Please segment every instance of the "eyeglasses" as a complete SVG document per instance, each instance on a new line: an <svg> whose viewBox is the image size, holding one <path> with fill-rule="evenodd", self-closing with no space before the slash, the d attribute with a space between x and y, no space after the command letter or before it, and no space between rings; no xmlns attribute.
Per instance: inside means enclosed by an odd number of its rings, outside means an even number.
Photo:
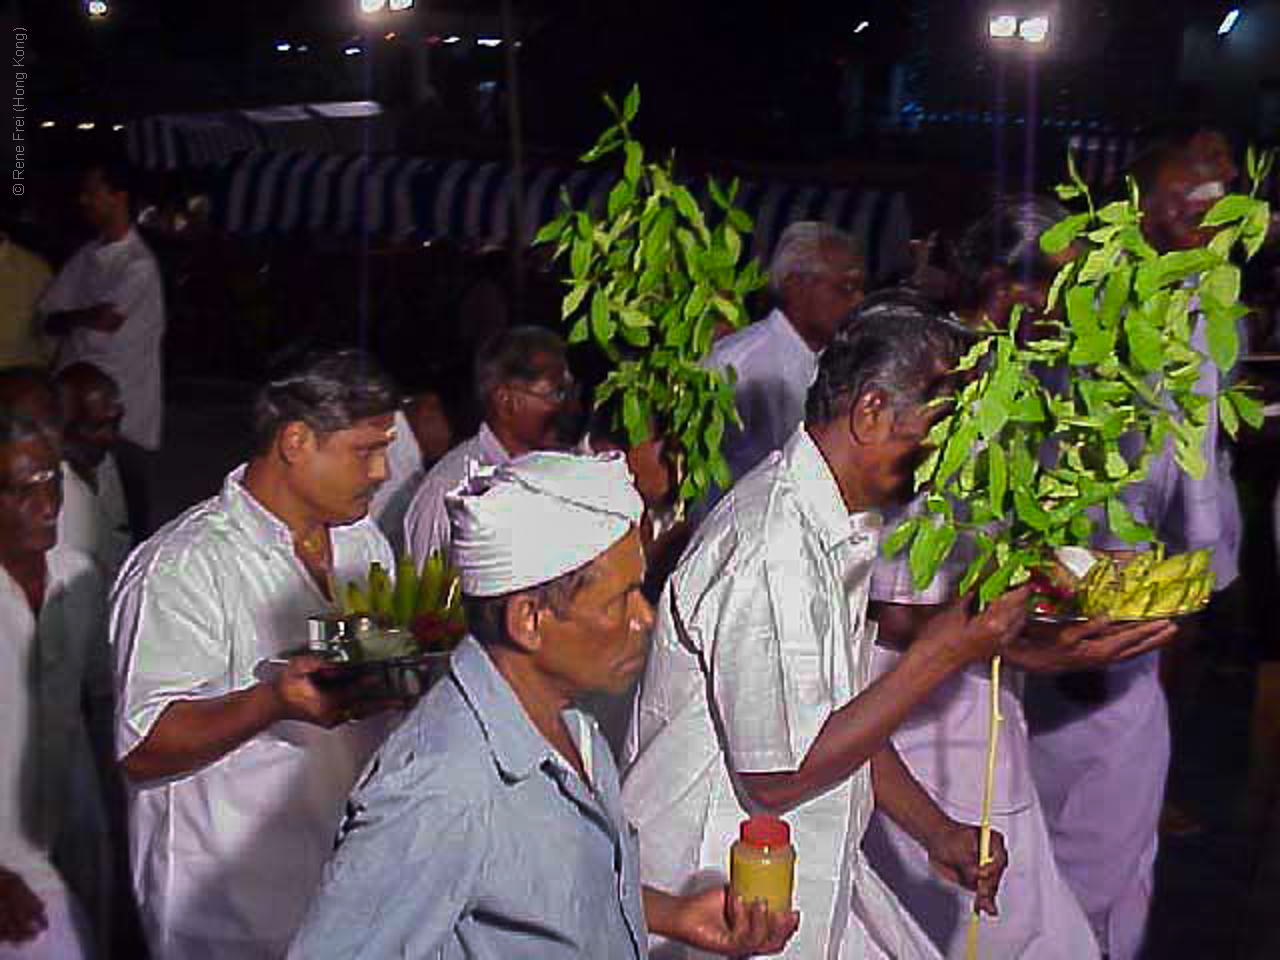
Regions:
<svg viewBox="0 0 1280 960"><path fill-rule="evenodd" d="M551 389L546 391L534 390L516 383L510 383L506 386L515 391L534 397L549 404L557 406L565 403L577 396L579 385L571 376L562 380Z"/></svg>

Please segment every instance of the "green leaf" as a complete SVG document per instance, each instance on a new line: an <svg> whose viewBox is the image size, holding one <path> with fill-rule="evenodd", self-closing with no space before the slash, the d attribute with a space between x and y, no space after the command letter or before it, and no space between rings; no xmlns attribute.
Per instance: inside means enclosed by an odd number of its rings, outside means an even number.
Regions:
<svg viewBox="0 0 1280 960"><path fill-rule="evenodd" d="M1239 342L1238 332L1234 318L1230 312L1207 300L1205 314L1206 338L1210 356L1219 370L1226 371L1233 367L1238 356Z"/></svg>
<svg viewBox="0 0 1280 960"><path fill-rule="evenodd" d="M1054 225L1041 236L1040 240L1041 250L1050 255L1056 255L1066 250L1083 230L1087 227L1090 218L1088 214L1077 214L1068 217Z"/></svg>
<svg viewBox="0 0 1280 960"><path fill-rule="evenodd" d="M1222 198L1205 214L1200 226L1207 227L1219 226L1248 216L1253 200L1247 196L1232 194Z"/></svg>
<svg viewBox="0 0 1280 960"><path fill-rule="evenodd" d="M592 296L590 312L592 332L597 343L605 347L612 341L615 331L615 325L610 312L607 295L601 290L597 289Z"/></svg>
<svg viewBox="0 0 1280 960"><path fill-rule="evenodd" d="M1201 284L1201 288L1206 295L1210 296L1220 304L1227 306L1235 304L1239 300L1241 279L1239 268L1228 263L1214 268L1206 273Z"/></svg>
<svg viewBox="0 0 1280 960"><path fill-rule="evenodd" d="M628 140L625 146L624 178L627 184L634 188L640 176L641 167L643 158L643 150L639 143Z"/></svg>
<svg viewBox="0 0 1280 960"><path fill-rule="evenodd" d="M965 354L955 368L956 373L973 369L987 353L994 341L994 337L983 337L974 344Z"/></svg>
<svg viewBox="0 0 1280 960"><path fill-rule="evenodd" d="M536 245L558 240L567 223L568 212L561 214L542 226L532 242Z"/></svg>
<svg viewBox="0 0 1280 960"><path fill-rule="evenodd" d="M1112 533L1124 540L1133 543L1153 540L1153 534L1149 528L1136 522L1133 518L1127 506L1118 497L1112 497L1107 500L1106 509L1107 523Z"/></svg>
<svg viewBox="0 0 1280 960"><path fill-rule="evenodd" d="M992 510L997 516L1003 513L1008 484L1008 469L1004 449L998 444L991 444L986 451L987 458L989 501Z"/></svg>
<svg viewBox="0 0 1280 960"><path fill-rule="evenodd" d="M930 452L916 469L914 475L914 486L917 490L921 489L933 479L941 454L941 449L935 449Z"/></svg>
<svg viewBox="0 0 1280 960"><path fill-rule="evenodd" d="M1049 515L1035 500L1026 486L1019 485L1014 488L1014 504L1018 519L1034 530L1042 531L1048 528L1050 521Z"/></svg>
<svg viewBox="0 0 1280 960"><path fill-rule="evenodd" d="M978 437L978 426L971 420L966 420L951 436L943 450L936 480L939 484L945 483L959 468L970 455Z"/></svg>
<svg viewBox="0 0 1280 960"><path fill-rule="evenodd" d="M617 182L611 190L608 198L607 211L610 218L616 217L632 200L634 192L633 185L633 179L625 179Z"/></svg>
<svg viewBox="0 0 1280 960"><path fill-rule="evenodd" d="M570 292L562 302L561 318L566 321L573 313L577 311L590 287L585 281L575 284Z"/></svg>
<svg viewBox="0 0 1280 960"><path fill-rule="evenodd" d="M1219 418L1224 429L1233 440L1237 435L1239 427L1239 419L1234 405L1227 394L1222 394L1217 399L1217 406Z"/></svg>
<svg viewBox="0 0 1280 960"><path fill-rule="evenodd" d="M588 318L585 315L577 320L571 330L568 340L570 345L581 343L586 341L589 333Z"/></svg>
<svg viewBox="0 0 1280 960"><path fill-rule="evenodd" d="M1160 369L1164 363L1159 332L1151 321L1142 312L1131 310L1124 317L1124 327L1131 356L1141 370L1152 371Z"/></svg>
<svg viewBox="0 0 1280 960"><path fill-rule="evenodd" d="M1237 386L1227 391L1226 395L1239 418L1252 428L1257 429L1262 427L1265 415L1262 401L1256 397L1246 388Z"/></svg>
<svg viewBox="0 0 1280 960"><path fill-rule="evenodd" d="M622 114L624 120L630 122L636 118L640 104L640 91L638 85L633 85L625 99Z"/></svg>
<svg viewBox="0 0 1280 960"><path fill-rule="evenodd" d="M891 557L900 552L915 534L923 519L919 516L913 516L899 524L884 540L882 546L882 552L884 556Z"/></svg>

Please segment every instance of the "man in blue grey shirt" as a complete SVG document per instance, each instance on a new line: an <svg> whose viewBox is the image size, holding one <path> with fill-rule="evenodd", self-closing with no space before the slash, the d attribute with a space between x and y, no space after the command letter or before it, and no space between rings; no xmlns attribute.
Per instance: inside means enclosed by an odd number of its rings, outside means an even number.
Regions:
<svg viewBox="0 0 1280 960"><path fill-rule="evenodd" d="M799 916L768 914L760 903L748 908L720 887L682 898L640 887L636 834L623 817L616 770L607 745L591 718L570 706L583 693L625 691L644 665L654 613L641 595L645 566L638 528L642 505L622 458L538 452L481 472L448 499L454 560L461 573L470 633L453 655L449 674L419 703L374 759L353 795L320 891L288 954L295 960L334 958L581 958L591 960L646 957L649 930L715 952L734 955L778 952L795 930Z"/></svg>

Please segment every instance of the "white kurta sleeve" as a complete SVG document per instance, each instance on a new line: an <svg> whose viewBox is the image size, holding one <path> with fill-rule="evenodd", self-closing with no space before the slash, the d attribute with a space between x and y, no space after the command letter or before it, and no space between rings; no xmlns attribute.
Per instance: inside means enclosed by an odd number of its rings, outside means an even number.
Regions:
<svg viewBox="0 0 1280 960"><path fill-rule="evenodd" d="M116 756L122 759L144 740L166 707L175 700L218 696L225 693L230 660L224 633L225 617L218 598L222 593L210 567L209 558L189 555L178 558L161 557L123 574L114 599L111 615L112 641L116 656L117 711Z"/></svg>
<svg viewBox="0 0 1280 960"><path fill-rule="evenodd" d="M812 588L818 577L796 536L787 543L775 543L763 554L719 582L723 592L700 612L712 639L710 661L712 687L731 765L740 772L792 771L798 769L834 706L826 653L835 633L829 607Z"/></svg>

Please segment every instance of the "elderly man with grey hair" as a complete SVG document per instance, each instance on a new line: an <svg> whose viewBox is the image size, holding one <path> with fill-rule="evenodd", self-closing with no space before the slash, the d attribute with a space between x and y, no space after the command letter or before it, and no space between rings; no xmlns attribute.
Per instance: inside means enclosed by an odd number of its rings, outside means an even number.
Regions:
<svg viewBox="0 0 1280 960"><path fill-rule="evenodd" d="M728 432L722 446L735 482L771 452L781 447L802 420L806 394L816 375L818 358L837 333L847 315L862 299L865 261L851 236L823 222L797 221L784 230L770 263L769 282L775 308L763 319L717 342L708 359L708 365L721 370L731 367L737 372L736 403L743 427Z"/></svg>
<svg viewBox="0 0 1280 960"><path fill-rule="evenodd" d="M478 434L451 450L425 475L405 514L405 546L419 564L436 550L450 551L450 527L444 501L445 495L466 479L470 464L494 467L533 450L568 449L576 442L581 420L577 385L568 368L564 340L553 332L539 327L527 326L508 329L483 345L475 361L474 392L484 414Z"/></svg>

